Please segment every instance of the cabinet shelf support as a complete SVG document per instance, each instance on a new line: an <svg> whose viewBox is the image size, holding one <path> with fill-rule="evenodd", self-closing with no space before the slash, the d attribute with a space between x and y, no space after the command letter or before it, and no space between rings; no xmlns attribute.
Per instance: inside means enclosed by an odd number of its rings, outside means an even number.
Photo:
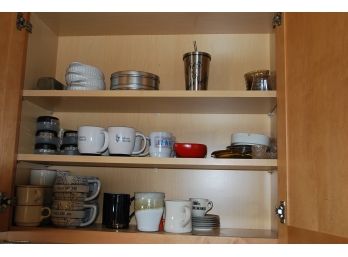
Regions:
<svg viewBox="0 0 348 257"><path fill-rule="evenodd" d="M277 108L277 104L276 103L268 114L269 117L273 117Z"/></svg>

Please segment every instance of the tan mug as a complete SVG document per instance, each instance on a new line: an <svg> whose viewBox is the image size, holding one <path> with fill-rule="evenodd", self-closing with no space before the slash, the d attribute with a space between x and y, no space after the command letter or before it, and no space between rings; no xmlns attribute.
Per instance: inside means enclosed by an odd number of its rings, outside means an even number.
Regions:
<svg viewBox="0 0 348 257"><path fill-rule="evenodd" d="M20 185L16 187L16 192L17 200L16 205L43 205L44 201L44 198L45 186L24 185Z"/></svg>
<svg viewBox="0 0 348 257"><path fill-rule="evenodd" d="M15 221L16 225L21 226L39 226L42 220L51 216L51 209L49 208L38 205L36 206L16 206L15 211ZM43 214L46 210L47 214L45 215Z"/></svg>

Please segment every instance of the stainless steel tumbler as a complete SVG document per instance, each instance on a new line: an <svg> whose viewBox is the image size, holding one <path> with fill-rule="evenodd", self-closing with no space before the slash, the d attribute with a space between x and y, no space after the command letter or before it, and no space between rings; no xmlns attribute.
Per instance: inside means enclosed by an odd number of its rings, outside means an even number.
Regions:
<svg viewBox="0 0 348 257"><path fill-rule="evenodd" d="M195 51L196 52L191 52L184 54L183 58L185 69L185 78L186 90L207 90L209 74L209 67L211 59L211 55L207 53Z"/></svg>

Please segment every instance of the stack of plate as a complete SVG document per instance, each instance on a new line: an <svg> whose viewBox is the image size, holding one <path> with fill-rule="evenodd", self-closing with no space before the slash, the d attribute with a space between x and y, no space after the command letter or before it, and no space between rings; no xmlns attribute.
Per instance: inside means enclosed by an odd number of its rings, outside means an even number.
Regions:
<svg viewBox="0 0 348 257"><path fill-rule="evenodd" d="M138 71L134 71L130 70L128 71L121 71L112 73L110 80L111 80L111 84L110 89L113 90L158 90L160 81L158 76L154 74L148 72Z"/></svg>
<svg viewBox="0 0 348 257"><path fill-rule="evenodd" d="M218 215L208 214L207 215L200 217L192 217L192 226L193 230L210 230L215 229L220 227L220 219Z"/></svg>
<svg viewBox="0 0 348 257"><path fill-rule="evenodd" d="M104 75L102 71L96 67L76 62L72 62L69 66L66 71L65 78L67 85L67 90L105 90L105 86Z"/></svg>

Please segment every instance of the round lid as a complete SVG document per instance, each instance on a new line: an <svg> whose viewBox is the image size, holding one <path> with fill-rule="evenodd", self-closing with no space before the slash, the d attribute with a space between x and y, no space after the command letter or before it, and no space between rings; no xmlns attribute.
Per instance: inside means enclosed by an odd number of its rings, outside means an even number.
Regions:
<svg viewBox="0 0 348 257"><path fill-rule="evenodd" d="M111 74L111 78L122 76L127 76L142 77L146 77L151 78L155 80L159 80L159 76L156 75L152 73L141 71L128 70L126 71L121 71L115 72Z"/></svg>
<svg viewBox="0 0 348 257"><path fill-rule="evenodd" d="M211 55L209 53L196 51L194 52L190 52L186 53L183 55L183 59L184 59L189 56L196 55L202 55L208 57L211 61Z"/></svg>
<svg viewBox="0 0 348 257"><path fill-rule="evenodd" d="M50 122L54 121L56 122L60 120L56 117L50 116L40 116L37 118L37 122Z"/></svg>
<svg viewBox="0 0 348 257"><path fill-rule="evenodd" d="M265 145L269 146L270 140L268 136L262 134L248 133L233 133L231 137L231 145L257 145L255 144Z"/></svg>
<svg viewBox="0 0 348 257"><path fill-rule="evenodd" d="M36 150L40 149L51 150L57 150L57 149L56 145L52 144L48 144L38 143L40 144L35 144L35 148Z"/></svg>

